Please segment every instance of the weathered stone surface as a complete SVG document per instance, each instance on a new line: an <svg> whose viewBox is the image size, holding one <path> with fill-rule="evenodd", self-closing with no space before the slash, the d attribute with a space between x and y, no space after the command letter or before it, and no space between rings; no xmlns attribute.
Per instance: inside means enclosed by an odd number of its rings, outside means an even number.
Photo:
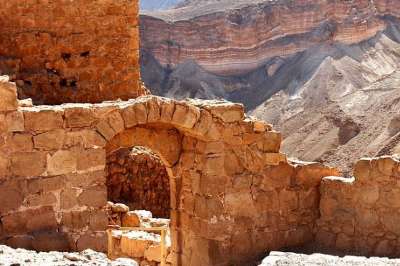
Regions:
<svg viewBox="0 0 400 266"><path fill-rule="evenodd" d="M16 176L27 177L33 177L43 175L46 170L46 153L40 152L19 152L11 154L11 162L10 169L12 174Z"/></svg>
<svg viewBox="0 0 400 266"><path fill-rule="evenodd" d="M34 145L36 149L41 150L58 150L62 148L64 143L65 135L65 131L61 129L57 130L55 130L47 132L34 136L33 141L34 139Z"/></svg>
<svg viewBox="0 0 400 266"><path fill-rule="evenodd" d="M56 129L61 129L63 126L63 122L62 113L58 111L54 110L40 110L34 109L24 113L25 129L32 131L46 131Z"/></svg>
<svg viewBox="0 0 400 266"><path fill-rule="evenodd" d="M2 40L0 47L3 55L15 59L8 60L9 64L2 64L0 71L11 74L18 82L20 96L24 98L32 98L35 103L57 104L73 102L101 102L107 100L130 99L147 94L147 90L140 84L138 14L139 9L136 1L122 2L117 3L109 0L96 5L84 0L71 4L66 4L61 1L37 3L33 2L27 2L22 5L23 9L28 9L33 18L27 20L25 11L17 10L10 4L1 8L4 14L13 12L14 16L2 22L3 26L1 30ZM76 6L82 8L83 12L77 12ZM31 8L34 3L36 8ZM47 10L57 10L52 12Z"/></svg>
<svg viewBox="0 0 400 266"><path fill-rule="evenodd" d="M0 112L10 111L14 111L17 110L18 106L17 95L17 90L15 84L8 82L8 77L4 76L0 76Z"/></svg>
<svg viewBox="0 0 400 266"><path fill-rule="evenodd" d="M64 174L73 173L77 171L77 163L78 165L77 157L77 153L74 151L63 150L59 150L52 155L48 155L47 160L47 171L48 175L60 175Z"/></svg>
<svg viewBox="0 0 400 266"><path fill-rule="evenodd" d="M104 186L96 186L94 187L90 187L88 188L79 195L78 200L80 204L80 205L84 206L97 207L97 208L105 206L107 202L107 195L106 190Z"/></svg>

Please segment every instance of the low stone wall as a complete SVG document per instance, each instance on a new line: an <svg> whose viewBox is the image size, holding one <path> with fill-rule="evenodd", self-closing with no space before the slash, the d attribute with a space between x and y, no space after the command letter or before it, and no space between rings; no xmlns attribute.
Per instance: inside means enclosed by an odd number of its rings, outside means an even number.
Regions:
<svg viewBox="0 0 400 266"><path fill-rule="evenodd" d="M155 217L170 218L170 190L169 177L165 167L159 157L150 150L143 147L135 147L133 148L126 148L120 149L114 152L107 157L107 165L106 169L108 194L108 200L114 202L123 203L129 206L133 210L150 210Z"/></svg>
<svg viewBox="0 0 400 266"><path fill-rule="evenodd" d="M350 179L331 177L324 178L321 185L321 201L320 205L321 217L318 222L318 230L316 236L316 242L329 251L372 256L400 256L400 162L391 156L372 159L362 159L355 165L354 178Z"/></svg>
<svg viewBox="0 0 400 266"><path fill-rule="evenodd" d="M72 1L57 0L51 1L21 0L6 0L0 7L0 74L9 74L18 84L20 98L31 97L37 104L57 104L69 102L100 102L106 100L128 99L137 97L146 93L140 85L138 12L138 1L105 0L99 1L76 0Z"/></svg>

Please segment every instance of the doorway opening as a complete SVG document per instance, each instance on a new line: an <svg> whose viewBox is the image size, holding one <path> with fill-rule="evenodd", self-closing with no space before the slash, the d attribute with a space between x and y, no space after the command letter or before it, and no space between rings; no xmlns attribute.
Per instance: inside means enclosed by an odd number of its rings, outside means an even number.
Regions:
<svg viewBox="0 0 400 266"><path fill-rule="evenodd" d="M170 252L171 243L170 234L170 214L171 210L170 199L170 189L169 176L165 166L160 157L151 150L143 146L136 146L129 148L121 148L114 151L107 155L107 164L106 168L108 201L107 210L110 226L114 227L109 238L109 257L128 257L133 258L141 265L159 265L163 260L166 261ZM129 230L125 231L124 228L136 228L133 230Z"/></svg>

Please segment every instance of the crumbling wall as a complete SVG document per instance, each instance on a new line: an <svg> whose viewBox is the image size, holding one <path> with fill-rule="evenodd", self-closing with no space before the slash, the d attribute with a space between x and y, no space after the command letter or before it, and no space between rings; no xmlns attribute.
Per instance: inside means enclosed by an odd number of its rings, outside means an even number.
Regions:
<svg viewBox="0 0 400 266"><path fill-rule="evenodd" d="M400 162L391 156L372 159L362 159L355 165L354 178L350 179L332 177L324 178L321 185L321 201L320 205L321 217L318 223L318 230L316 236L316 242L329 251L372 256L400 256L400 232Z"/></svg>
<svg viewBox="0 0 400 266"><path fill-rule="evenodd" d="M111 100L135 98L146 93L140 85L138 15L138 1L113 0L99 1L76 0L72 1L57 0L53 1L20 0L9 0L3 2L0 7L0 74L9 74L18 84L20 98L31 97L36 103L55 104L70 102L100 102L106 100Z"/></svg>
<svg viewBox="0 0 400 266"><path fill-rule="evenodd" d="M123 203L129 206L131 210L146 210L151 211L154 217L170 218L170 192L169 177L165 167L160 158L150 150L144 147L135 147L133 148L123 148L116 151L107 156L107 165L106 169L108 194L108 200L112 202Z"/></svg>
<svg viewBox="0 0 400 266"><path fill-rule="evenodd" d="M281 136L266 123L245 117L243 105L214 101L177 101L151 96L142 97L126 102L111 102L99 104L70 104L55 106L18 107L14 85L7 82L0 82L0 185L2 204L0 208L0 241L15 246L33 245L35 249L45 249L36 243L41 243L49 249L78 249L91 248L102 250L106 247L105 230L107 223L106 209L107 193L105 168L107 156L119 149L140 146L148 147L158 155L167 169L170 184L171 230L171 260L173 265L240 265L251 263L265 255L269 250L304 244L312 239L311 233L318 215L318 187L323 176L337 175L336 171L318 164L288 163L285 155L280 153Z"/></svg>

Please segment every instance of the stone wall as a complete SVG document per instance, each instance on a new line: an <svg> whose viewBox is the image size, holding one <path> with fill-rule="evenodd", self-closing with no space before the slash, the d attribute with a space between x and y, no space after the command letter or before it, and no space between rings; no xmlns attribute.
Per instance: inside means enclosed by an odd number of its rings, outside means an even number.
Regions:
<svg viewBox="0 0 400 266"><path fill-rule="evenodd" d="M138 10L138 1L126 0L119 0L91 1L85 0L65 1L61 0L49 1L26 0L28 1L11 0L3 2L0 8L0 73L12 75L13 80L17 81L20 98L31 97L36 103L55 104L70 102L100 102L104 100L111 100L135 98L146 93L144 88L140 87L140 75L138 59L139 55Z"/></svg>
<svg viewBox="0 0 400 266"><path fill-rule="evenodd" d="M133 148L122 148L110 154L107 158L107 165L106 169L108 194L108 200L112 202L124 203L129 206L131 210L147 210L152 212L155 217L169 218L170 214L170 192L169 177L165 167L159 157L150 150L143 147L135 147Z"/></svg>
<svg viewBox="0 0 400 266"><path fill-rule="evenodd" d="M349 179L330 177L323 179L321 186L321 201L320 205L321 217L319 221L316 242L328 250L350 254L385 256L400 256L400 162L391 156L372 159L362 159L356 164L353 179Z"/></svg>
<svg viewBox="0 0 400 266"><path fill-rule="evenodd" d="M149 148L159 156L166 167L170 180L172 259L173 265L242 265L263 257L269 250L304 244L310 240L318 213L318 189L322 177L339 174L334 170L315 163L287 162L286 156L280 152L281 135L271 129L270 125L245 116L243 106L221 101L177 101L151 96L142 97L126 102L111 102L99 104L69 104L57 106L18 107L15 85L4 80L0 84L0 186L2 201L0 212L0 238L2 242L15 246L32 246L36 249L75 249L92 248L104 251L106 244L104 232L107 224L106 208L107 194L105 171L106 157L118 149L142 146Z"/></svg>

